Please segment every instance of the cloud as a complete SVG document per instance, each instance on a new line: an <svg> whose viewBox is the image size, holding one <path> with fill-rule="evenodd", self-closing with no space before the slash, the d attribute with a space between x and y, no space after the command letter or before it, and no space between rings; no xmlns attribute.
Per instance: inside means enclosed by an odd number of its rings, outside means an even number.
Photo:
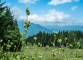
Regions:
<svg viewBox="0 0 83 60"><path fill-rule="evenodd" d="M20 3L28 4L32 4L37 3L35 2L39 0L19 0Z"/></svg>
<svg viewBox="0 0 83 60"><path fill-rule="evenodd" d="M26 16L19 16L19 20L24 20L25 21L26 20Z"/></svg>
<svg viewBox="0 0 83 60"><path fill-rule="evenodd" d="M55 5L67 3L74 1L75 2L79 2L79 0L51 0L48 4L48 5L52 5L57 6Z"/></svg>
<svg viewBox="0 0 83 60"><path fill-rule="evenodd" d="M47 14L41 15L34 14L29 16L29 20L36 23L39 22L37 23L45 22L49 23L50 22L61 22L65 19L69 18L70 16L67 14L63 14L65 13L57 11L54 9L50 9L52 10L49 10Z"/></svg>
<svg viewBox="0 0 83 60"><path fill-rule="evenodd" d="M72 0L52 0L47 4L50 5L55 5L55 6L59 4L64 4L65 3L72 2Z"/></svg>
<svg viewBox="0 0 83 60"><path fill-rule="evenodd" d="M83 21L78 21L72 18L71 17L69 14L64 14L66 13L59 11L54 10L56 9L50 9L52 10L48 10L48 13L43 15L34 14L29 16L28 18L30 19L28 20L34 23L39 24L44 26L48 25L49 26L53 26L57 25L61 26L72 25L83 25Z"/></svg>
<svg viewBox="0 0 83 60"><path fill-rule="evenodd" d="M15 6L11 8L11 10L15 18L15 19L20 20L19 17L20 17L22 12L21 9L16 6Z"/></svg>
<svg viewBox="0 0 83 60"><path fill-rule="evenodd" d="M64 12L57 11L54 9L50 9L52 10L48 10L48 13L43 15L34 14L29 16L28 18L30 19L28 20L34 23L39 24L44 26L49 25L49 26L52 25L61 25L59 26L66 25L71 25L76 24L74 19L73 21L70 16L70 15L64 13Z"/></svg>
<svg viewBox="0 0 83 60"><path fill-rule="evenodd" d="M71 8L74 12L78 7L77 6L74 6Z"/></svg>
<svg viewBox="0 0 83 60"><path fill-rule="evenodd" d="M64 14L66 13L59 11L54 10L56 9L50 9L50 11L49 9L47 13L43 15L33 14L28 16L28 20L33 23L39 24L43 26L47 26L45 25L50 26L59 25L59 26L72 25L77 25L75 24L80 25L78 24L82 25L83 25L83 22L81 21L76 21L75 19L73 20L70 16L69 14ZM11 7L11 11L12 11L14 16L15 16L16 19L20 21L21 20L26 20L26 16L21 15L22 13L21 9L16 6L15 5L12 9Z"/></svg>

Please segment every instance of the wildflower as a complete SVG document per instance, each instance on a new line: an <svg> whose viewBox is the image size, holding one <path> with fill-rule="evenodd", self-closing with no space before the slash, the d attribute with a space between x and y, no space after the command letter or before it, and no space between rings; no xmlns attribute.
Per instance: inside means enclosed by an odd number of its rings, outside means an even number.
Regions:
<svg viewBox="0 0 83 60"><path fill-rule="evenodd" d="M1 38L0 42L4 41L2 40Z"/></svg>
<svg viewBox="0 0 83 60"><path fill-rule="evenodd" d="M80 42L77 42L77 44L80 48Z"/></svg>
<svg viewBox="0 0 83 60"><path fill-rule="evenodd" d="M27 49L29 48L27 47L26 47Z"/></svg>
<svg viewBox="0 0 83 60"><path fill-rule="evenodd" d="M10 49L11 45L7 45L7 49Z"/></svg>
<svg viewBox="0 0 83 60"><path fill-rule="evenodd" d="M56 36L54 33L54 38Z"/></svg>
<svg viewBox="0 0 83 60"><path fill-rule="evenodd" d="M58 32L56 31L53 32L56 34L58 34Z"/></svg>
<svg viewBox="0 0 83 60"><path fill-rule="evenodd" d="M62 39L58 39L58 43L62 43Z"/></svg>
<svg viewBox="0 0 83 60"><path fill-rule="evenodd" d="M20 59L20 55L16 55L18 56L15 58Z"/></svg>
<svg viewBox="0 0 83 60"><path fill-rule="evenodd" d="M81 42L77 42L77 45L81 44L79 43Z"/></svg>
<svg viewBox="0 0 83 60"><path fill-rule="evenodd" d="M73 45L71 44L68 46L73 47Z"/></svg>
<svg viewBox="0 0 83 60"><path fill-rule="evenodd" d="M30 25L30 21L28 21L27 23L26 21L26 26L29 27Z"/></svg>
<svg viewBox="0 0 83 60"><path fill-rule="evenodd" d="M37 40L37 37L34 37L34 40Z"/></svg>
<svg viewBox="0 0 83 60"><path fill-rule="evenodd" d="M26 21L28 22L25 22L24 27L29 27L30 25L30 21Z"/></svg>
<svg viewBox="0 0 83 60"><path fill-rule="evenodd" d="M65 42L67 40L66 36L65 38Z"/></svg>
<svg viewBox="0 0 83 60"><path fill-rule="evenodd" d="M50 47L47 45L46 48L47 49Z"/></svg>
<svg viewBox="0 0 83 60"><path fill-rule="evenodd" d="M53 57L55 57L55 53L53 49L52 52Z"/></svg>
<svg viewBox="0 0 83 60"><path fill-rule="evenodd" d="M34 46L37 47L36 43Z"/></svg>
<svg viewBox="0 0 83 60"><path fill-rule="evenodd" d="M13 45L13 42L12 42L9 44Z"/></svg>
<svg viewBox="0 0 83 60"><path fill-rule="evenodd" d="M38 57L41 58L43 57L42 54Z"/></svg>
<svg viewBox="0 0 83 60"><path fill-rule="evenodd" d="M42 43L38 43L39 48L41 44Z"/></svg>
<svg viewBox="0 0 83 60"><path fill-rule="evenodd" d="M42 44L39 46L42 47Z"/></svg>
<svg viewBox="0 0 83 60"><path fill-rule="evenodd" d="M51 42L54 47L56 45L52 42Z"/></svg>
<svg viewBox="0 0 83 60"><path fill-rule="evenodd" d="M77 51L80 52L82 51L78 49Z"/></svg>

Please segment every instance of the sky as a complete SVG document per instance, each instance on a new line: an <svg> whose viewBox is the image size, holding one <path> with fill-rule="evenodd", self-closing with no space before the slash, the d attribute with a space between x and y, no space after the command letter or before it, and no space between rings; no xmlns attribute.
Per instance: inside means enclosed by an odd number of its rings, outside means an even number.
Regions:
<svg viewBox="0 0 83 60"><path fill-rule="evenodd" d="M3 0L5 1L7 6L9 6L12 12L12 13L14 16L18 21L19 22L23 20L25 21L26 19L26 11L25 13L26 9L27 8L28 8L30 12L30 15L28 16L28 20L33 23L42 25L43 26L57 26L55 25L59 26L63 26L76 25L83 25L83 0Z"/></svg>

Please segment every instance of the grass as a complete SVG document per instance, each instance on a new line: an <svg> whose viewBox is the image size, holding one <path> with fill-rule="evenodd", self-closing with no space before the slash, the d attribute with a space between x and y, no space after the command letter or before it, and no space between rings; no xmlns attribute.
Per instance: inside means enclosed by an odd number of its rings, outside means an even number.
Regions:
<svg viewBox="0 0 83 60"><path fill-rule="evenodd" d="M83 58L83 52L82 54L83 50L83 49L73 49L63 48L49 47L47 51L46 48L47 47L38 47L37 50L38 57L40 55L42 55L42 59L43 58L46 60L51 60L55 59L53 60L57 59L62 60L60 59L65 60L65 59L68 60L77 60L75 59L80 60L78 59L82 60ZM34 55L36 51L35 51L33 47L30 46L30 47L29 51L30 49L29 54L30 52L33 56ZM56 56L53 56L53 52L54 54Z"/></svg>
<svg viewBox="0 0 83 60"><path fill-rule="evenodd" d="M48 47L46 50L46 47L41 47L33 46L29 45L31 46L26 46L24 47L24 51L22 52L13 52L10 54L15 54L13 57L17 56L16 57L20 59L18 60L24 60L24 58L27 58L25 60L83 60L83 52L82 54L83 50L83 49L74 49L62 48L52 47ZM27 47L28 47L28 48L27 49Z"/></svg>
<svg viewBox="0 0 83 60"><path fill-rule="evenodd" d="M0 60L83 60L83 52L82 54L83 50L83 49L70 49L66 47L58 48L60 47L48 47L50 46L42 47L38 47L37 45L33 45L33 46L29 43L28 45L24 46L23 45L23 50L19 52L5 52L1 53L0 51Z"/></svg>

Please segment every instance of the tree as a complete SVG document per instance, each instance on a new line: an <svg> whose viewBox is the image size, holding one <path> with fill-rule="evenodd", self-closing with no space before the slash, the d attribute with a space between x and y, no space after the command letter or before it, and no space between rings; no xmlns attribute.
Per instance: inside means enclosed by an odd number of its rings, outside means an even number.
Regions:
<svg viewBox="0 0 83 60"><path fill-rule="evenodd" d="M1 3L0 1L0 39L3 38L4 34L4 27L3 27L5 20L4 21L5 13L6 6L4 7L2 6L6 3L5 2Z"/></svg>
<svg viewBox="0 0 83 60"><path fill-rule="evenodd" d="M10 42L10 43L14 43L11 45L10 51L14 51L13 50L15 51L20 49L21 47L20 37L20 33L18 27L17 22L12 15L10 9L8 7L6 10L4 20L5 18L5 23L4 28L5 26L4 38L3 37L4 43L8 43L8 39ZM18 46L16 48L13 46Z"/></svg>
<svg viewBox="0 0 83 60"><path fill-rule="evenodd" d="M1 44L3 47L4 52L5 51L9 51L7 50L12 51L16 51L21 49L21 45L20 36L21 38L19 30L16 19L15 20L13 15L12 17L12 14L9 8L8 7L4 7L2 6L6 3L0 3L0 29L1 27L0 32L0 39L2 39L3 40Z"/></svg>

